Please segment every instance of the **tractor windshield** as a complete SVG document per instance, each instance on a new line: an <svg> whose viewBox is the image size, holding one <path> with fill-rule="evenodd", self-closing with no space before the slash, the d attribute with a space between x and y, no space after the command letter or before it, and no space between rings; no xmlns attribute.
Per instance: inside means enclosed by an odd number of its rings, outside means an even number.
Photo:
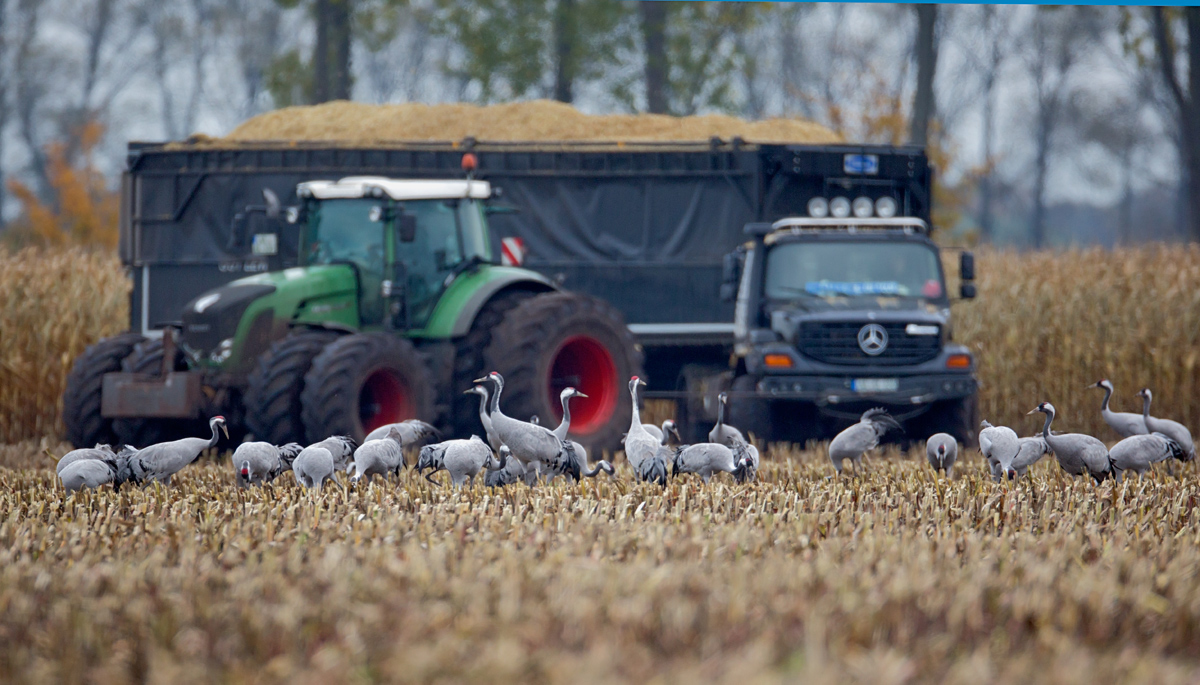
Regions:
<svg viewBox="0 0 1200 685"><path fill-rule="evenodd" d="M773 299L788 300L809 297L909 297L943 301L946 296L937 252L926 245L914 242L845 240L841 241L799 241L776 245L768 252L764 289L766 296Z"/></svg>
<svg viewBox="0 0 1200 685"><path fill-rule="evenodd" d="M369 215L372 207L379 204L377 200L361 199L344 199L315 203L311 206L304 244L306 263L312 265L352 262L362 270L375 273L382 273L384 262L384 235L380 222L370 220Z"/></svg>

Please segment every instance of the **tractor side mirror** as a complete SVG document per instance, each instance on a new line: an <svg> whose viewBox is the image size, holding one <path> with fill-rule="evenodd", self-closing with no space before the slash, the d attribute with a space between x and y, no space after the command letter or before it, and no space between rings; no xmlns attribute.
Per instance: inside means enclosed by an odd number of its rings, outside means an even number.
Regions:
<svg viewBox="0 0 1200 685"><path fill-rule="evenodd" d="M416 217L410 214L400 213L396 218L396 223L399 240L404 243L410 243L416 241L417 225Z"/></svg>
<svg viewBox="0 0 1200 685"><path fill-rule="evenodd" d="M976 287L973 283L965 282L960 285L960 295L962 299L971 299L975 298L977 293Z"/></svg>
<svg viewBox="0 0 1200 685"><path fill-rule="evenodd" d="M975 262L973 252L965 251L960 254L960 279L963 281L971 281L975 280Z"/></svg>
<svg viewBox="0 0 1200 685"><path fill-rule="evenodd" d="M720 299L725 302L735 301L741 275L742 261L742 254L738 252L732 252L724 255L722 269L722 281L720 289Z"/></svg>
<svg viewBox="0 0 1200 685"><path fill-rule="evenodd" d="M263 188L262 193L265 204L265 213L268 218L274 220L279 218L281 211L281 204L277 195L270 188Z"/></svg>

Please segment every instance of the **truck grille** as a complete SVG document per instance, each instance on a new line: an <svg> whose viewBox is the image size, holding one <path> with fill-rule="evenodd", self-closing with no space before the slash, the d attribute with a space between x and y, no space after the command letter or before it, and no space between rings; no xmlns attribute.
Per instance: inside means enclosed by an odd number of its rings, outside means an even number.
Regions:
<svg viewBox="0 0 1200 685"><path fill-rule="evenodd" d="M940 335L920 336L911 336L905 333L907 323L879 323L887 331L888 341L886 349L880 355L870 356L863 352L858 343L858 334L861 328L871 322L856 322L820 323L810 322L800 324L797 336L797 348L804 355L824 363L861 365L876 364L916 364L935 358L940 351Z"/></svg>

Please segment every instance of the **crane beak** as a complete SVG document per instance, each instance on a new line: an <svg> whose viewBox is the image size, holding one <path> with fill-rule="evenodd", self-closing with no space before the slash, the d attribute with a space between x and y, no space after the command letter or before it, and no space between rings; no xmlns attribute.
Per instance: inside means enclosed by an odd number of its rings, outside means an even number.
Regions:
<svg viewBox="0 0 1200 685"><path fill-rule="evenodd" d="M229 439L229 433L227 428L223 423L221 426L222 431L225 435L226 439Z"/></svg>
<svg viewBox="0 0 1200 685"><path fill-rule="evenodd" d="M648 385L647 382L639 378L637 382L638 386L639 385L645 386Z"/></svg>
<svg viewBox="0 0 1200 685"><path fill-rule="evenodd" d="M1036 413L1040 410L1037 408L1036 408L1032 410L1028 412L1027 411L1027 415L1030 415L1034 413Z"/></svg>
<svg viewBox="0 0 1200 685"><path fill-rule="evenodd" d="M490 380L489 378L485 376L485 377L477 379L474 380L473 383L482 383L486 382Z"/></svg>
<svg viewBox="0 0 1200 685"><path fill-rule="evenodd" d="M588 398L588 395L585 394L581 392L576 392L575 396L577 397Z"/></svg>
<svg viewBox="0 0 1200 685"><path fill-rule="evenodd" d="M473 387L472 389L465 390L462 394L466 395L469 394L474 394L477 392L476 391Z"/></svg>

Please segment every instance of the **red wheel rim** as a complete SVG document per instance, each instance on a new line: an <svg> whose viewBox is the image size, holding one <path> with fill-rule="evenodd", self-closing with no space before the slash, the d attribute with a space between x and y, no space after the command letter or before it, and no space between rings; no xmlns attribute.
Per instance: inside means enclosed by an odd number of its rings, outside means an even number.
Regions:
<svg viewBox="0 0 1200 685"><path fill-rule="evenodd" d="M360 421L366 434L381 426L414 417L405 381L391 369L380 369L370 374L362 386L359 397L359 411Z"/></svg>
<svg viewBox="0 0 1200 685"><path fill-rule="evenodd" d="M551 364L548 385L553 412L560 421L562 414L559 398L561 391L567 387L574 387L589 397L578 397L570 400L572 422L571 433L578 435L587 435L606 425L613 415L618 399L618 385L616 365L610 352L597 339L581 335L568 338L558 349Z"/></svg>

